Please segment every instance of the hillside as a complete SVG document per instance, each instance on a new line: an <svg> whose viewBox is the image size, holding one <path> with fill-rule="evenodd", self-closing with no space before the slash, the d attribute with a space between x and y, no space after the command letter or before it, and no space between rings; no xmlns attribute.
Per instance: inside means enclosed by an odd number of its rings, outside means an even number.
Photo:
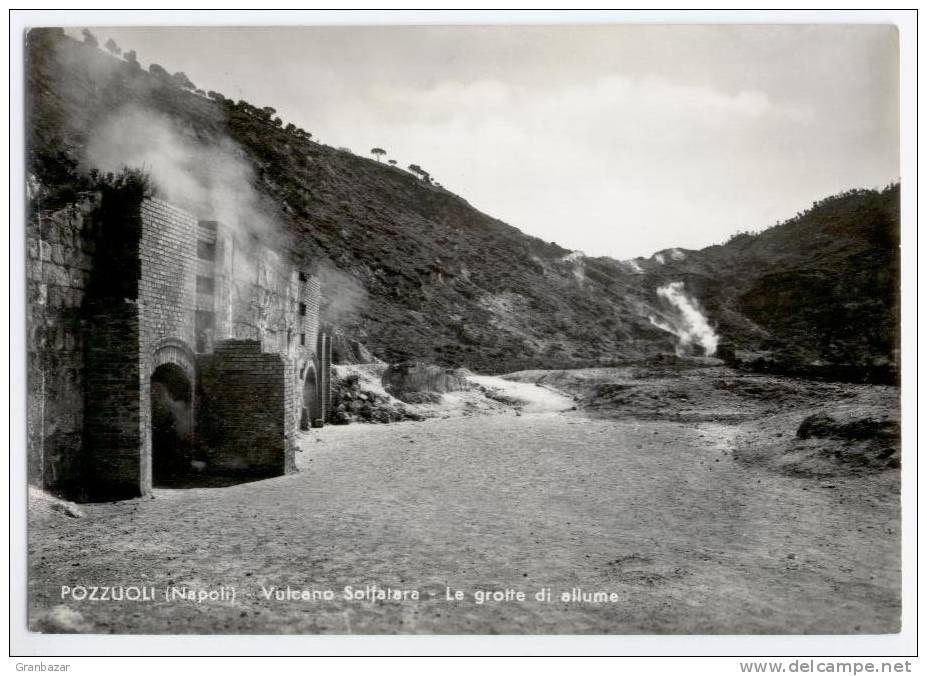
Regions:
<svg viewBox="0 0 927 676"><path fill-rule="evenodd" d="M681 279L703 300L707 314L715 320L729 350L742 350L750 363L769 370L854 379L885 381L894 379L898 364L899 288L900 270L899 185L880 191L852 191L820 201L793 219L756 234L741 234L722 245L685 253L679 261L666 254L663 264L649 265L646 276L658 284L661 280Z"/></svg>
<svg viewBox="0 0 927 676"><path fill-rule="evenodd" d="M55 209L94 187L96 164L102 126L130 110L170 129L168 143L204 151L181 162L184 182L214 185L216 179L203 175L239 163L256 196L247 207L263 225L256 234L279 240L294 258L314 267L323 280L324 320L386 361L414 359L496 373L531 368L564 368L612 363L700 345L707 327L688 327L680 308L656 290L677 281L720 338L721 352L769 369L824 368L823 375L878 379L893 371L897 360L898 186L882 191L857 191L822 201L800 217L756 235L742 235L723 245L626 262L578 256L556 244L544 242L472 208L464 199L412 173L315 142L307 133L286 124L259 103L234 102L215 93L199 94L162 72L152 73L50 29L31 31L27 46L27 140L35 209ZM201 203L159 176L157 160L150 168L168 198L206 219ZM105 151L117 155L138 139L131 126L126 134L103 133ZM679 345L689 330L699 332L694 345ZM221 161L212 161L214 148L222 148Z"/></svg>

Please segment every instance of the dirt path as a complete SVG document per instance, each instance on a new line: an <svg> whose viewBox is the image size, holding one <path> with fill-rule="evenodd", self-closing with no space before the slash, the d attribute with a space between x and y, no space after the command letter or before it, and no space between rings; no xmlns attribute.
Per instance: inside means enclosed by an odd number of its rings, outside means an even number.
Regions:
<svg viewBox="0 0 927 676"><path fill-rule="evenodd" d="M37 627L50 609L70 617L79 629L101 632L294 633L539 633L829 633L898 631L900 580L897 498L875 477L825 481L794 478L743 466L730 458L735 427L713 424L588 420L577 414L543 413L326 428L304 438L299 474L225 488L154 491L156 498L85 507L87 517L76 519L57 513L34 519L30 533L31 593ZM238 594L233 602L129 602L60 600L60 585L151 585L162 591L171 584L204 589L233 586ZM420 592L418 601L344 601L343 587L373 584ZM332 601L266 600L260 586L334 591ZM528 593L525 601L474 603L473 591L512 588ZM615 594L607 603L561 602L558 593L574 588ZM464 601L446 601L446 586L466 592ZM552 589L551 602L536 602L532 595L543 587Z"/></svg>
<svg viewBox="0 0 927 676"><path fill-rule="evenodd" d="M522 402L521 410L530 413L541 413L560 412L575 408L574 400L562 393L536 384L513 381L496 376L476 375L469 375L469 380L490 390L498 391L513 400Z"/></svg>

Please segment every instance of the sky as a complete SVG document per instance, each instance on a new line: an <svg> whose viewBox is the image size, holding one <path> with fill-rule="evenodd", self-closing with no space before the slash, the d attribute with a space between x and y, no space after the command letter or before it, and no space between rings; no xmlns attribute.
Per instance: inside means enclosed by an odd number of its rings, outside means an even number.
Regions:
<svg viewBox="0 0 927 676"><path fill-rule="evenodd" d="M899 121L898 40L895 27L870 25L625 25L586 26L135 28L93 27L102 45L110 36L124 49L135 49L144 68L152 63L187 74L198 87L277 110L282 119L310 131L319 141L369 156L370 148L381 147L403 167L418 163L441 183L477 208L538 237L587 254L627 259L672 247L699 248L723 241L736 232L761 229L791 216L825 196L853 187L881 187L899 178Z"/></svg>

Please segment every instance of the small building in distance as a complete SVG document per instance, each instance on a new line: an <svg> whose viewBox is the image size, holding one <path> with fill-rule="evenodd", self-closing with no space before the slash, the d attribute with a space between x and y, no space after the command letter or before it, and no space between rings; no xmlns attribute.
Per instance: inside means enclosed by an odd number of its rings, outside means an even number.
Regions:
<svg viewBox="0 0 927 676"><path fill-rule="evenodd" d="M268 477L294 471L298 430L321 424L329 414L331 339L319 330L320 282L257 237L214 221L202 220L162 200L146 198L129 190L111 190L59 211L37 214L27 226L28 469L29 483L73 499L95 501L135 497L149 493L153 485L188 485L198 477Z"/></svg>

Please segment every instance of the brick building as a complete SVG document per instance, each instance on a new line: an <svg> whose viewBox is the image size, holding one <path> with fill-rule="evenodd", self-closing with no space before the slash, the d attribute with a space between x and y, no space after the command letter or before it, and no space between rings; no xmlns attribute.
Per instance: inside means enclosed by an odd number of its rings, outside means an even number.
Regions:
<svg viewBox="0 0 927 676"><path fill-rule="evenodd" d="M273 476L293 471L297 431L325 421L330 403L330 339L319 330L320 282L257 239L213 221L203 221L163 201L112 191L56 212L39 214L27 225L28 471L30 483L77 500L106 500L144 495L155 485L201 476L246 477Z"/></svg>

